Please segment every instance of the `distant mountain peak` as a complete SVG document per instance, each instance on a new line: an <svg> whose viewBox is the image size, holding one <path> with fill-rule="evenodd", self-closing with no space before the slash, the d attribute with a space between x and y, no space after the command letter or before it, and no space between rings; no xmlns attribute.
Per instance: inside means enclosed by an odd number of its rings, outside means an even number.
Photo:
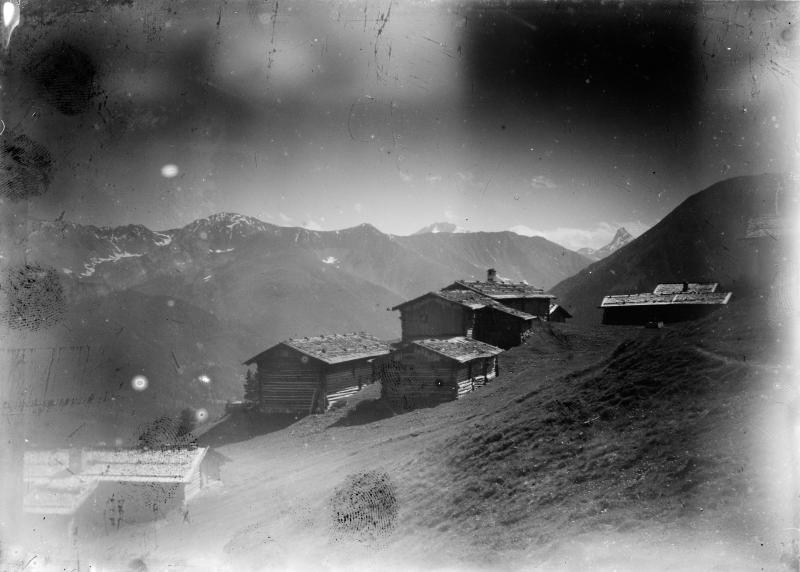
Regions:
<svg viewBox="0 0 800 572"><path fill-rule="evenodd" d="M436 234L441 233L467 233L469 231L449 222L435 222L415 232L414 234L423 234L432 233Z"/></svg>
<svg viewBox="0 0 800 572"><path fill-rule="evenodd" d="M610 243L594 252L596 254L600 254L602 258L611 254L634 240L634 238L624 227L620 227L616 232Z"/></svg>
<svg viewBox="0 0 800 572"><path fill-rule="evenodd" d="M628 242L634 238L624 227L620 227L616 232L610 244L620 241L624 241Z"/></svg>
<svg viewBox="0 0 800 572"><path fill-rule="evenodd" d="M594 249L587 247L577 250L578 253L596 261L600 260L608 256L634 240L634 237L623 227L619 227L611 241L604 246L598 249Z"/></svg>

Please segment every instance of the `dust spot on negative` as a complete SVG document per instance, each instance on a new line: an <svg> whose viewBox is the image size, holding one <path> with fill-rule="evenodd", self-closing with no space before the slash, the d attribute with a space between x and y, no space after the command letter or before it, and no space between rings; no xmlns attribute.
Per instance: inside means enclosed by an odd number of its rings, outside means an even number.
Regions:
<svg viewBox="0 0 800 572"><path fill-rule="evenodd" d="M348 541L377 544L389 537L395 528L398 514L398 505L396 487L387 473L382 471L368 471L351 475L336 489L330 501L331 533L331 541L336 542Z"/></svg>
<svg viewBox="0 0 800 572"><path fill-rule="evenodd" d="M147 378L143 375L137 375L133 377L131 382L132 388L137 391L143 391L148 388L149 383Z"/></svg>
<svg viewBox="0 0 800 572"><path fill-rule="evenodd" d="M10 269L0 285L0 324L13 329L38 330L55 326L62 320L65 312L65 301L63 289L57 272L54 268L34 265L25 265Z"/></svg>
<svg viewBox="0 0 800 572"><path fill-rule="evenodd" d="M145 562L142 558L137 558L132 560L128 565L127 570L133 572L147 572L148 568Z"/></svg>
<svg viewBox="0 0 800 572"><path fill-rule="evenodd" d="M179 173L179 169L176 165L172 164L167 164L161 167L161 172L162 176L166 178L172 178L176 177Z"/></svg>
<svg viewBox="0 0 800 572"><path fill-rule="evenodd" d="M41 97L65 115L76 115L88 110L95 92L96 66L89 55L67 42L55 42L37 56L31 70L31 75L37 83Z"/></svg>
<svg viewBox="0 0 800 572"><path fill-rule="evenodd" d="M41 144L22 134L9 133L2 139L2 153L0 153L0 197L16 201L26 199L44 194L47 190L51 182L52 160L49 151Z"/></svg>

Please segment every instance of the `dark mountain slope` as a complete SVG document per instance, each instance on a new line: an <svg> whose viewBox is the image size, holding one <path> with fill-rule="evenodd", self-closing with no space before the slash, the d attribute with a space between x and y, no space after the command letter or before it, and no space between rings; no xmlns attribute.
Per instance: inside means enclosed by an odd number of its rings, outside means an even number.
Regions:
<svg viewBox="0 0 800 572"><path fill-rule="evenodd" d="M186 300L201 306L217 317L233 331L237 331L238 353L227 357L237 364L261 350L288 337L352 331L367 331L386 339L399 338L399 321L387 308L399 302L401 297L321 260L316 253L300 246L272 249L258 237L239 248L238 254L217 254L213 259L197 260L183 271L161 272L154 278L140 285L135 289L151 294L163 294Z"/></svg>
<svg viewBox="0 0 800 572"><path fill-rule="evenodd" d="M444 233L414 235L394 239L441 269L436 277L442 287L458 278L485 279L487 268L494 268L504 277L516 281L526 280L530 284L546 289L583 268L590 262L587 258L541 237L528 237L506 231L502 232L483 232L456 234Z"/></svg>
<svg viewBox="0 0 800 572"><path fill-rule="evenodd" d="M631 243L556 285L552 291L573 314L575 320L599 324L600 312L597 308L604 295L652 290L659 282L704 281L719 282L722 288L732 290L735 296L751 289L748 262L752 257L752 246L743 240L749 219L776 212L776 207L786 209L792 182L788 176L773 174L741 177L720 182L690 197L656 225Z"/></svg>
<svg viewBox="0 0 800 572"><path fill-rule="evenodd" d="M10 409L24 415L27 436L33 445L65 446L70 443L95 444L100 440L111 444L118 437L127 442L136 426L164 414L175 414L185 408L204 409L212 416L221 414L225 401L238 398L242 392L237 359L239 354L236 330L229 330L213 315L180 299L122 290L71 306L61 324L48 332L14 335L14 347L6 346L0 354L0 374L6 381L5 393ZM133 377L142 375L147 379L146 387L138 392L132 385Z"/></svg>

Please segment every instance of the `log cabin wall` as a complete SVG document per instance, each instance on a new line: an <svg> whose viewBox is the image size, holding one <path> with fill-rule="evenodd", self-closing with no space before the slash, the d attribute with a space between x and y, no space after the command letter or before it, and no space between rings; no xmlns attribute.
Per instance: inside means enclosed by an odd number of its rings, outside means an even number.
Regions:
<svg viewBox="0 0 800 572"><path fill-rule="evenodd" d="M717 304L665 304L657 305L634 305L603 308L602 325L644 325L650 322L657 322L672 323L699 319L724 306Z"/></svg>
<svg viewBox="0 0 800 572"><path fill-rule="evenodd" d="M200 465L201 487L204 487L215 481L221 481L221 466L220 455L214 451L210 449L204 458Z"/></svg>
<svg viewBox="0 0 800 572"><path fill-rule="evenodd" d="M276 413L309 413L325 407L322 392L325 371L324 364L318 360L311 358L296 350L283 345L279 345L269 351L257 361L257 370L256 377L259 383L261 395L260 411Z"/></svg>
<svg viewBox="0 0 800 572"><path fill-rule="evenodd" d="M504 312L488 307L476 312L475 327L472 334L473 339L487 343L503 349L507 349L520 345L523 340L523 335L531 326L530 322Z"/></svg>
<svg viewBox="0 0 800 572"><path fill-rule="evenodd" d="M421 407L428 407L457 399L458 387L452 361L415 346L409 346L392 354L391 358L381 363L382 395L395 409L409 410Z"/></svg>
<svg viewBox="0 0 800 572"><path fill-rule="evenodd" d="M353 386L359 387L373 382L373 368L371 363L367 358L343 363L330 365L326 366L326 393L331 394Z"/></svg>
<svg viewBox="0 0 800 572"><path fill-rule="evenodd" d="M459 388L458 397L462 397L466 394L486 384L497 375L497 357L478 358L465 364L460 364L456 371L456 377Z"/></svg>
<svg viewBox="0 0 800 572"><path fill-rule="evenodd" d="M257 362L257 378L260 390L260 410L264 412L279 413L311 413L324 411L330 403L343 395L353 393L365 385L374 381L374 372L372 363L366 358L335 364L327 364L287 346L276 346Z"/></svg>
<svg viewBox="0 0 800 572"><path fill-rule="evenodd" d="M474 366L471 362L470 364L461 364L456 368L454 380L457 384L458 388L457 394L457 398L460 398L469 393L475 390L476 386L473 370Z"/></svg>
<svg viewBox="0 0 800 572"><path fill-rule="evenodd" d="M497 357L481 358L463 364L417 346L409 346L394 353L392 358L381 363L382 395L395 409L409 410L421 407L430 407L460 398L497 376Z"/></svg>
<svg viewBox="0 0 800 572"><path fill-rule="evenodd" d="M550 298L517 298L515 299L498 299L498 301L504 305L547 320L549 316Z"/></svg>
<svg viewBox="0 0 800 572"><path fill-rule="evenodd" d="M191 472L190 479L184 485L184 497L187 502L199 494L204 484L204 480L201 475L199 467Z"/></svg>
<svg viewBox="0 0 800 572"><path fill-rule="evenodd" d="M423 298L400 309L401 315L402 337L403 341L433 337L451 337L468 335L473 327L473 311L458 304L432 296L427 298Z"/></svg>
<svg viewBox="0 0 800 572"><path fill-rule="evenodd" d="M101 482L90 499L81 506L78 516L84 528L94 532L111 532L122 526L161 519L174 511L181 509L186 501L184 483L138 482Z"/></svg>

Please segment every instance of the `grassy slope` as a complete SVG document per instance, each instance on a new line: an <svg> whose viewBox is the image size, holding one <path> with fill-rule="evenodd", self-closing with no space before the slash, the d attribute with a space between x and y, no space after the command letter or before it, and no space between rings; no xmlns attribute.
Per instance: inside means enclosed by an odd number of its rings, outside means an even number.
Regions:
<svg viewBox="0 0 800 572"><path fill-rule="evenodd" d="M776 335L755 304L745 299L701 322L657 331L560 325L504 355L499 380L458 402L345 427L342 419L358 422L357 411L367 411L379 388L371 385L357 398L363 403L302 420L283 430L245 440L233 435L219 450L231 460L223 468L225 486L208 492L193 503L191 524L175 518L151 525L131 526L108 538L80 541L84 562L94 554L118 564L140 556L147 562L224 569L386 569L520 569L538 565L545 569L756 569L781 569L780 557L788 552L788 472L785 429L786 371L775 348ZM376 545L331 541L330 498L348 475L361 470L385 470L396 487L399 511L394 532ZM221 429L213 439L227 438Z"/></svg>
<svg viewBox="0 0 800 572"><path fill-rule="evenodd" d="M573 313L575 321L587 324L599 324L602 310L597 309L604 295L651 291L660 282L702 281L719 282L722 289L734 291L734 297L751 288L746 262L752 256L753 246L744 240L749 218L776 212L776 194L784 212L793 188L789 176L776 174L765 174L757 176L738 177L720 182L691 196L647 232L606 258L585 268L554 286L551 291Z"/></svg>

